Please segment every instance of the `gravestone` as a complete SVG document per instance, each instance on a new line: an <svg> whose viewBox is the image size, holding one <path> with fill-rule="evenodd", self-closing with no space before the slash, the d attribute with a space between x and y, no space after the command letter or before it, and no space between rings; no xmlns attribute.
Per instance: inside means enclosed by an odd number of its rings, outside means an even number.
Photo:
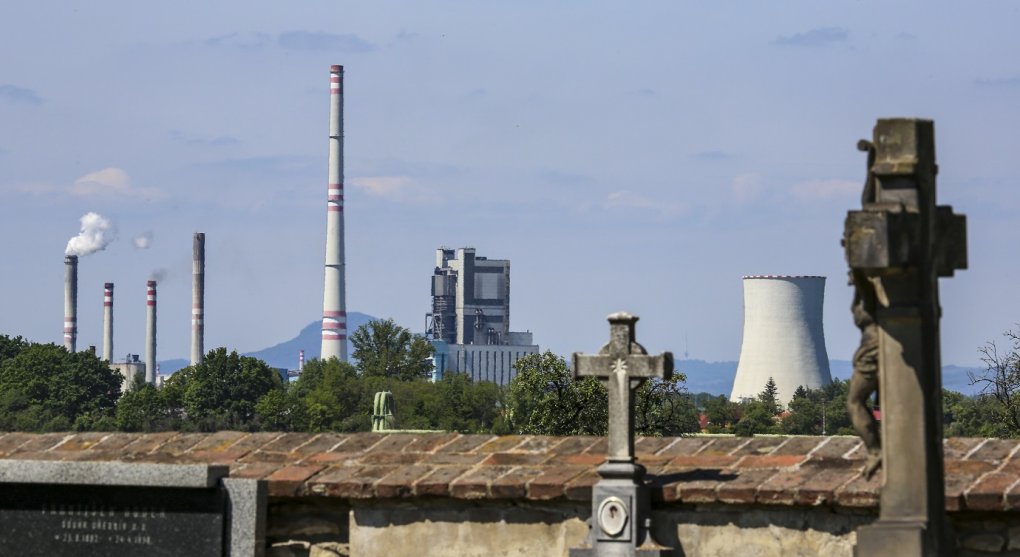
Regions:
<svg viewBox="0 0 1020 557"><path fill-rule="evenodd" d="M661 556L669 554L670 550L656 543L651 535L651 519L648 489L643 483L645 468L634 461L634 413L635 391L645 380L655 377L669 380L673 371L673 358L670 352L651 357L635 339L635 327L638 317L620 311L609 316L610 340L597 355L573 354L574 377L597 376L607 385L609 401L608 458L597 470L601 478L593 488L591 528L587 548L571 548L571 557Z"/></svg>
<svg viewBox="0 0 1020 557"><path fill-rule="evenodd" d="M868 152L868 174L860 210L849 212L845 223L844 246L855 290L853 316L863 336L855 357L847 408L870 453L865 476L881 470L880 517L874 524L858 529L855 555L895 555L899 557L950 555L953 550L945 515L939 329L938 277L952 276L954 270L966 268L966 218L953 213L951 207L936 205L936 172L933 123L925 119L880 119L875 126L873 142L861 141L858 147ZM880 429L863 403L877 390L882 414Z"/></svg>
<svg viewBox="0 0 1020 557"><path fill-rule="evenodd" d="M109 462L68 462L0 460L0 555L63 557L115 557L140 555L167 557L261 557L265 552L266 487L264 481L228 478L228 467L196 464L183 465Z"/></svg>

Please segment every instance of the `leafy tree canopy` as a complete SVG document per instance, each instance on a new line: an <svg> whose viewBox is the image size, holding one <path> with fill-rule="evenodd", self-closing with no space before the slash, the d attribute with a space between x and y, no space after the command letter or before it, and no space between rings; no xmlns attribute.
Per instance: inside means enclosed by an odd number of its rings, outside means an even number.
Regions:
<svg viewBox="0 0 1020 557"><path fill-rule="evenodd" d="M435 352L432 346L422 335L412 334L409 330L396 324L392 319L372 321L358 328L351 336L351 341L354 347L353 357L357 362L357 369L364 376L388 377L403 380L426 379L433 368L428 358Z"/></svg>

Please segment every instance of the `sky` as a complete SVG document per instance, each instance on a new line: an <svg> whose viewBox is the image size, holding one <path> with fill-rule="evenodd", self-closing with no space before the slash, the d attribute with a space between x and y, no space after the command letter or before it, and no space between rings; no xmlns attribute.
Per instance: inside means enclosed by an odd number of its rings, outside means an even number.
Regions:
<svg viewBox="0 0 1020 557"><path fill-rule="evenodd" d="M186 357L189 352L191 233L207 233L206 345L254 351L287 339L322 314L329 65L345 65L345 198L348 310L388 318L419 332L424 330L436 247L472 247L482 256L511 259L511 329L533 331L538 344L559 354L596 350L608 337L607 314L624 309L641 317L637 338L648 348L713 361L738 359L742 332L742 275L826 275L824 322L829 357L849 360L859 338L848 311L851 297L840 241L846 211L858 206L866 159L855 147L880 117L909 116L935 120L940 202L968 216L969 269L941 282L943 364L980 365L978 348L1020 322L1016 234L1020 203L1020 37L1016 2L537 2L251 2L33 1L0 4L0 237L4 238L0 284L0 333L61 343L63 251L88 211L106 216L116 228L116 239L105 249L81 259L79 271L79 346L101 345L103 282L115 282L115 354L143 352L145 280L159 275L159 358Z"/></svg>

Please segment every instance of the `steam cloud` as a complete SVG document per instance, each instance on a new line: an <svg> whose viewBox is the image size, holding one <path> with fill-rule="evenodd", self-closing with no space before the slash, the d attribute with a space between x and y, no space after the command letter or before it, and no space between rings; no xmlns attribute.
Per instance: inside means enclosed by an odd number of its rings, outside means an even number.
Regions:
<svg viewBox="0 0 1020 557"><path fill-rule="evenodd" d="M157 268L151 272L149 280L153 280L159 282L163 282L168 274L168 270L164 268Z"/></svg>
<svg viewBox="0 0 1020 557"><path fill-rule="evenodd" d="M134 237L133 242L135 248L140 249L148 249L151 245L153 240L154 234L150 231L146 231Z"/></svg>
<svg viewBox="0 0 1020 557"><path fill-rule="evenodd" d="M86 256L106 248L116 237L116 228L111 220L94 212L89 212L81 217L81 230L79 234L69 240L64 255Z"/></svg>

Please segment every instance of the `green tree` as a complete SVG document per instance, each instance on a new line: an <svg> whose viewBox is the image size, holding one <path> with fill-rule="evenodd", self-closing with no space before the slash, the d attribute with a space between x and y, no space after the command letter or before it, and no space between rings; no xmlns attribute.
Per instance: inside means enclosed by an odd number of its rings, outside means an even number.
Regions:
<svg viewBox="0 0 1020 557"><path fill-rule="evenodd" d="M364 412L365 387L359 379L357 371L351 364L333 358L326 361L314 359L307 363L298 379L288 388L289 407L293 409L291 421L293 429L316 432L323 431L355 431L368 429L364 425L369 425L370 407L368 413ZM359 410L363 415L358 417Z"/></svg>
<svg viewBox="0 0 1020 557"><path fill-rule="evenodd" d="M756 434L771 433L778 433L778 428L775 421L775 414L772 413L765 403L759 400L752 400L742 405L741 419L733 426L734 433L739 436L752 436Z"/></svg>
<svg viewBox="0 0 1020 557"><path fill-rule="evenodd" d="M774 415L779 413L781 409L781 405L778 399L778 388L773 378L770 376L768 379L762 392L758 394L758 401L761 402L765 409Z"/></svg>
<svg viewBox="0 0 1020 557"><path fill-rule="evenodd" d="M776 422L776 416L781 408L777 399L778 389L772 377L769 377L768 381L755 400L750 401L742 405L740 420L734 425L734 434L741 436L750 436L765 433L779 433L780 429Z"/></svg>
<svg viewBox="0 0 1020 557"><path fill-rule="evenodd" d="M635 427L637 432L644 435L663 436L678 436L684 434L697 433L700 429L698 410L685 387L686 375L674 371L673 378L666 380L654 378L643 383L636 393L635 412Z"/></svg>
<svg viewBox="0 0 1020 557"><path fill-rule="evenodd" d="M146 383L142 374L138 374L133 380L130 387L117 402L116 409L116 428L122 431L139 432L163 431L173 429L178 425L171 418L171 414L162 391L150 384Z"/></svg>
<svg viewBox="0 0 1020 557"><path fill-rule="evenodd" d="M90 351L68 353L64 348L49 344L25 343L19 339L7 339L2 343L5 354L15 354L4 360L0 368L0 428L24 431L40 431L105 429L113 426L111 420L120 391L121 376L112 370Z"/></svg>
<svg viewBox="0 0 1020 557"><path fill-rule="evenodd" d="M541 354L532 354L519 359L515 364L518 373L510 383L507 394L507 425L512 432L521 434L570 435L606 435L608 423L608 397L606 387L594 376L575 381L563 358L547 351Z"/></svg>
<svg viewBox="0 0 1020 557"><path fill-rule="evenodd" d="M282 380L277 372L262 361L251 357L239 356L236 351L228 353L222 346L209 352L202 363L179 370L166 381L163 394L171 414L185 419L181 426L205 431L214 431L220 429L257 429L255 408L260 398L273 391L283 389Z"/></svg>
<svg viewBox="0 0 1020 557"><path fill-rule="evenodd" d="M706 417L709 423L708 428L710 433L724 433L732 431L732 426L739 420L740 414L740 405L731 401L724 395L719 395L704 399L703 408Z"/></svg>
<svg viewBox="0 0 1020 557"><path fill-rule="evenodd" d="M403 380L426 379L432 370L432 363L428 360L434 351L432 345L421 335L412 334L409 330L396 324L392 319L372 321L358 328L351 336L351 341L354 347L353 357L357 362L357 369L362 375L369 376L391 377Z"/></svg>
<svg viewBox="0 0 1020 557"><path fill-rule="evenodd" d="M575 380L564 359L548 351L519 359L515 365L518 372L508 388L506 398L506 422L500 426L511 432L553 435L605 435L608 427L608 391L596 376ZM699 431L697 410L684 386L685 376L676 371L670 380L651 379L642 384L635 392L635 431L642 435L677 435Z"/></svg>
<svg viewBox="0 0 1020 557"><path fill-rule="evenodd" d="M979 386L981 394L989 399L985 402L995 402L984 407L990 412L986 419L1001 423L1004 431L1010 437L1020 436L1020 330L1007 330L1004 334L1010 347L1001 353L995 342L991 341L979 348L981 359L987 369L978 373L969 372L970 384Z"/></svg>
<svg viewBox="0 0 1020 557"><path fill-rule="evenodd" d="M23 350L31 344L19 336L12 338L6 335L0 335L0 367L7 360L13 358Z"/></svg>

